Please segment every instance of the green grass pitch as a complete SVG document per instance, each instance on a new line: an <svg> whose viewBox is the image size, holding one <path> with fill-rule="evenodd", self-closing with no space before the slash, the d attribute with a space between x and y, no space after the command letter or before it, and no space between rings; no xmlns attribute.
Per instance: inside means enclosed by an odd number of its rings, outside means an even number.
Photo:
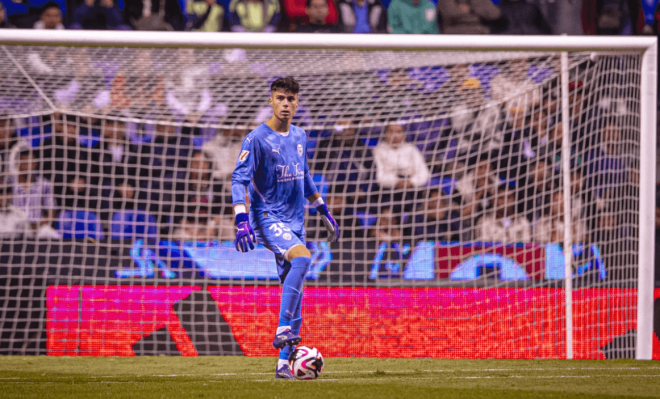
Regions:
<svg viewBox="0 0 660 399"><path fill-rule="evenodd" d="M112 397L141 398L427 398L573 398L660 397L660 362L626 360L608 361L519 360L458 360L331 358L325 360L325 370L318 380L310 381L274 381L275 358L219 357L201 357L197 358L163 357L116 358L27 357L0 357L0 398L85 398Z"/></svg>

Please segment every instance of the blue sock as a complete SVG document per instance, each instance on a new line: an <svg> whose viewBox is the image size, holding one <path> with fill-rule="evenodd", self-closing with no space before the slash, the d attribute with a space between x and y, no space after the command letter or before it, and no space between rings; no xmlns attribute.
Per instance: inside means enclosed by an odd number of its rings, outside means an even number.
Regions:
<svg viewBox="0 0 660 399"><path fill-rule="evenodd" d="M297 318L296 313L300 314L300 310L302 293L303 282L311 263L311 258L307 257L298 257L291 260L291 267L286 277L283 285L281 303L279 322L278 327L291 326L291 320Z"/></svg>

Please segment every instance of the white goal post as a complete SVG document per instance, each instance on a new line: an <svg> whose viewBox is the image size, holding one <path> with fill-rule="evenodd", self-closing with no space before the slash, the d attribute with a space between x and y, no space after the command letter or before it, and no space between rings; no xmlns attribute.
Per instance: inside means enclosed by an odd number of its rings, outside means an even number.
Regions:
<svg viewBox="0 0 660 399"><path fill-rule="evenodd" d="M657 41L656 37L520 36L419 35L325 35L241 33L157 32L0 30L0 46L22 46L125 47L223 49L241 48L264 49L310 49L377 51L483 51L550 52L562 55L561 94L564 120L568 120L568 56L575 52L594 52L610 54L635 54L641 56L640 111L640 147L639 208L639 249L637 283L637 336L635 354L637 360L648 360L652 359L654 282L655 187L657 120L656 112L657 62ZM573 358L572 298L571 251L565 251L566 327L567 359ZM570 176L569 157L564 156L565 214L570 214ZM564 124L564 154L568 154L570 137L569 126ZM571 248L571 231L567 223L564 247Z"/></svg>

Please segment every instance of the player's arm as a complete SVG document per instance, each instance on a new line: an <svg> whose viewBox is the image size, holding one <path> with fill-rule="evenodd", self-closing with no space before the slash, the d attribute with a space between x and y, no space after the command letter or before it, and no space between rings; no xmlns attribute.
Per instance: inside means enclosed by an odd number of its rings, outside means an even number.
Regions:
<svg viewBox="0 0 660 399"><path fill-rule="evenodd" d="M328 231L328 241L331 242L337 241L339 237L339 228L337 223L330 213L326 205L318 192L314 182L309 172L309 169L306 162L305 164L304 195L311 204L316 208L319 213L327 231Z"/></svg>
<svg viewBox="0 0 660 399"><path fill-rule="evenodd" d="M252 250L257 242L255 233L250 225L246 203L246 196L247 188L259 165L259 156L256 141L253 137L248 136L244 139L239 157L236 162L236 166L232 175L232 203L236 221L237 230L236 235L235 246L238 251L245 252Z"/></svg>

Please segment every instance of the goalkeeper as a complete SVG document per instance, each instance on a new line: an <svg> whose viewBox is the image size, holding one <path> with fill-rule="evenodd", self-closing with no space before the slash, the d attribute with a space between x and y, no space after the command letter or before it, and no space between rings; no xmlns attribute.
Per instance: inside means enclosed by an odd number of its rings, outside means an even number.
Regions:
<svg viewBox="0 0 660 399"><path fill-rule="evenodd" d="M338 236L338 226L321 198L309 173L306 155L306 131L290 124L298 105L299 84L293 77L276 79L271 85L269 103L272 108L272 117L248 134L243 141L240 154L232 177L232 200L237 226L235 249L245 252L254 249L257 240L275 254L280 280L283 284L279 322L272 345L280 351L275 378L293 378L289 364L289 358L295 347L301 341L300 330L302 321L301 312L303 282L311 263L311 255L305 244L304 216L306 199L313 203L320 214L329 233L328 241L335 241ZM246 206L246 186L250 196L250 210Z"/></svg>

